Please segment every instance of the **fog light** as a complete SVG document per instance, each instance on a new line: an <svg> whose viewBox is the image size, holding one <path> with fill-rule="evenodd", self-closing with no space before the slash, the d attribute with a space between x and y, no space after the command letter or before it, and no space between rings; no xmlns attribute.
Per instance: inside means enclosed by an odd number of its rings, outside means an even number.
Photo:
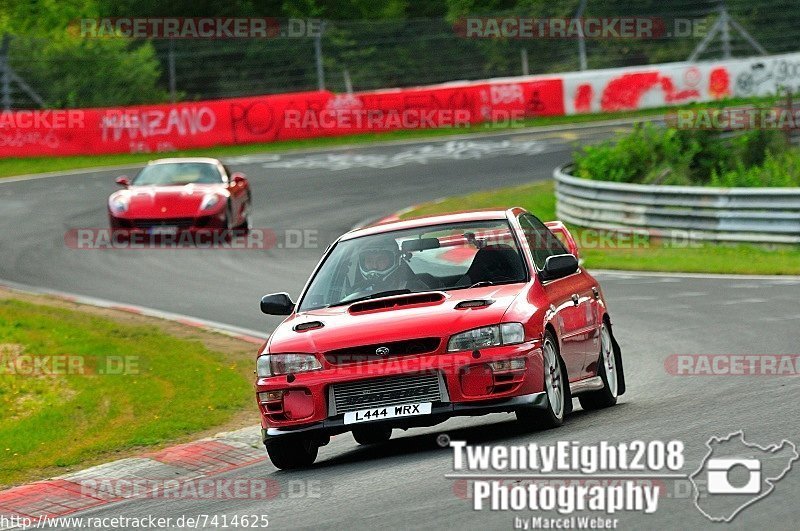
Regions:
<svg viewBox="0 0 800 531"><path fill-rule="evenodd" d="M283 398L284 402L284 412L287 417L292 420L303 419L311 416L314 412L314 402L312 394L307 390L290 390L285 393Z"/></svg>
<svg viewBox="0 0 800 531"><path fill-rule="evenodd" d="M491 372L484 364L466 367L461 373L460 377L460 381L463 394L467 396L481 396L490 394L494 385L494 380Z"/></svg>
<svg viewBox="0 0 800 531"><path fill-rule="evenodd" d="M285 391L281 390L276 391L258 392L259 401L263 403L268 402L278 401L282 399L284 392Z"/></svg>
<svg viewBox="0 0 800 531"><path fill-rule="evenodd" d="M525 368L525 358L517 358L510 360L503 360L491 362L489 364L493 371L497 372L513 370L520 370Z"/></svg>

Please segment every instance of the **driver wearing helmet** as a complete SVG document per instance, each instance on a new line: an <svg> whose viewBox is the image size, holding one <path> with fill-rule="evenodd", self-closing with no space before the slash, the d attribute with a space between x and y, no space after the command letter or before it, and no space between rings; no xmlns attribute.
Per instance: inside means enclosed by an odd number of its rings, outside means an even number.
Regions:
<svg viewBox="0 0 800 531"><path fill-rule="evenodd" d="M428 289L426 285L417 279L400 252L396 242L393 238L387 238L370 244L359 252L358 261L358 268L359 280L355 286L359 292L378 292L402 289L409 289L413 291Z"/></svg>

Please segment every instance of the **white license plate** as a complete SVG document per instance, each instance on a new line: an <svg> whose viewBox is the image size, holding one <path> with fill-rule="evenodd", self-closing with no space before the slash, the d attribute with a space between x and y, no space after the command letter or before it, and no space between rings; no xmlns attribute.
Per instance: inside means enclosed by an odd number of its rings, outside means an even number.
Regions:
<svg viewBox="0 0 800 531"><path fill-rule="evenodd" d="M424 403L412 404L389 406L367 409L351 412L344 413L344 425L349 424L402 417L429 414L431 413L432 402Z"/></svg>
<svg viewBox="0 0 800 531"><path fill-rule="evenodd" d="M160 236L169 235L176 235L178 231L178 226L156 226L149 229L149 233L153 235L162 235Z"/></svg>

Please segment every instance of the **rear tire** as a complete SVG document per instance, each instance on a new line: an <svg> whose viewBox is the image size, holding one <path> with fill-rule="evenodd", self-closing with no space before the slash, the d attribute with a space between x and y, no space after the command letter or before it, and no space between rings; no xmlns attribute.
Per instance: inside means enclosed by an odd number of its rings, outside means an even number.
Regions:
<svg viewBox="0 0 800 531"><path fill-rule="evenodd" d="M289 437L279 437L281 438L269 439L265 442L265 446L270 459L276 467L283 470L287 470L307 467L313 464L318 454L318 446L312 441L308 439Z"/></svg>
<svg viewBox="0 0 800 531"><path fill-rule="evenodd" d="M568 410L568 405L571 400L565 370L559 354L557 341L551 332L547 331L544 338L543 349L543 367L544 387L547 397L545 408L521 408L516 411L517 420L526 427L533 429L548 429L558 427L563 424L565 415Z"/></svg>
<svg viewBox="0 0 800 531"><path fill-rule="evenodd" d="M601 326L601 350L598 362L598 374L602 379L604 386L602 389L584 394L579 397L580 404L584 410L597 410L613 406L617 403L619 387L621 382L621 368L617 362L613 346L610 328L605 320Z"/></svg>
<svg viewBox="0 0 800 531"><path fill-rule="evenodd" d="M370 445L382 443L388 441L391 437L392 429L388 427L375 426L377 427L366 427L353 429L352 434L356 442L361 445Z"/></svg>

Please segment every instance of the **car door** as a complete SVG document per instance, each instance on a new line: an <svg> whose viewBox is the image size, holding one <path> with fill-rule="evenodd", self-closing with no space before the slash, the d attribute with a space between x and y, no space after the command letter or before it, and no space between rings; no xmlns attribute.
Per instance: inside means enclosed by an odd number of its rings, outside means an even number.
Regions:
<svg viewBox="0 0 800 531"><path fill-rule="evenodd" d="M570 382L586 377L587 356L598 333L592 283L579 267L577 272L567 277L541 282L550 303L551 321L556 329L560 342L560 352L565 364ZM520 215L519 222L524 232L532 259L537 269L542 270L548 256L569 253L550 230L540 220L529 214L525 213Z"/></svg>

